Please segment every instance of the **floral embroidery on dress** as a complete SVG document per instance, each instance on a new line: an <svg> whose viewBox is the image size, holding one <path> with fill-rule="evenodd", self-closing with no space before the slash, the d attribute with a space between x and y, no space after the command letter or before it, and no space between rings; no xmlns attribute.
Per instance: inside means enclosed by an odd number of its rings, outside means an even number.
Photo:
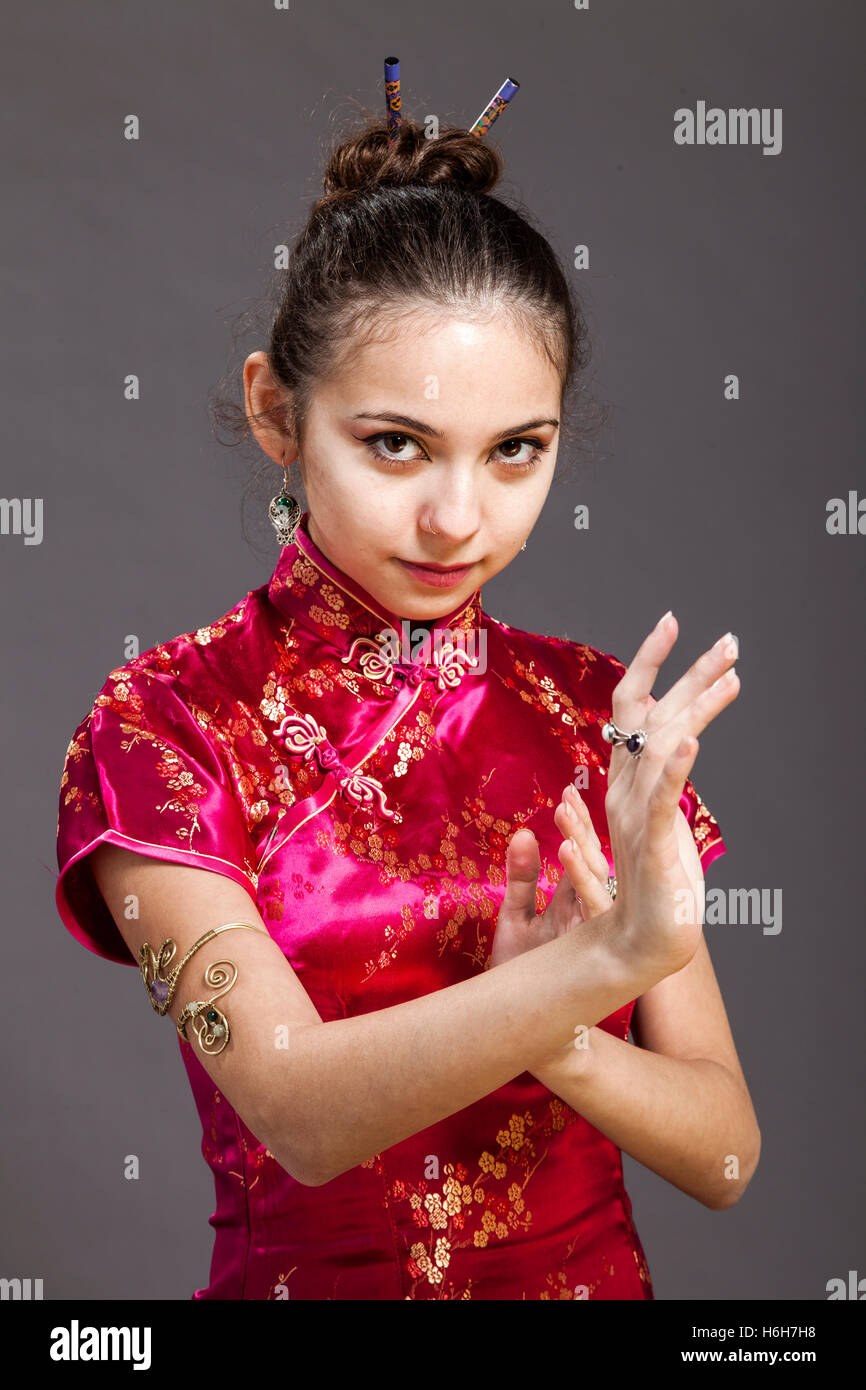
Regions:
<svg viewBox="0 0 866 1390"><path fill-rule="evenodd" d="M699 855L703 855L708 847L718 842L722 838L719 826L691 782L687 780L684 787L696 798L696 809L693 830L693 836L697 844Z"/></svg>
<svg viewBox="0 0 866 1390"><path fill-rule="evenodd" d="M216 640L225 636L232 626L242 623L246 620L246 599L243 599L235 608L218 620L187 635L193 643L200 646L206 646Z"/></svg>
<svg viewBox="0 0 866 1390"><path fill-rule="evenodd" d="M538 1293L538 1300L556 1300L561 1301L574 1300L577 1296L574 1289L569 1285L567 1272L564 1266L566 1261L570 1258L577 1242L577 1237L574 1237L568 1245L563 1262L563 1267L556 1271L547 1273L545 1277L545 1288Z"/></svg>
<svg viewBox="0 0 866 1390"><path fill-rule="evenodd" d="M530 689L521 689L513 675L496 674L504 686L515 691L524 702L539 711L553 717L551 731L559 743L567 749L574 762L605 769L610 756L603 751L599 753L582 737L575 738L576 730L591 729L597 721L590 717L582 705L575 703L566 691L560 688L548 674L540 676L536 673L534 660L524 663L512 652L512 668ZM583 653L583 661L578 662L582 679L591 663L597 659L589 648L577 648L578 652Z"/></svg>
<svg viewBox="0 0 866 1390"><path fill-rule="evenodd" d="M480 852L490 864L497 866L504 871L507 845L514 833L521 828L531 828L532 821L544 811L552 811L559 802L541 790L536 776L532 777L534 788L531 807L526 810L516 810L511 820L495 816L488 812L485 798L481 794L496 772L495 766L484 777L475 796L465 795L462 813L465 826L474 826L477 831L476 842Z"/></svg>
<svg viewBox="0 0 866 1390"><path fill-rule="evenodd" d="M361 977L361 983L367 981L377 970L386 968L396 959L398 946L415 930L415 920L411 906L404 903L400 909L400 924L395 926L388 924L383 927L384 946L376 958L365 961L363 967L365 972Z"/></svg>
<svg viewBox="0 0 866 1390"><path fill-rule="evenodd" d="M438 914L448 914L445 923L435 934L434 940L439 948L438 955L442 956L446 950L459 951L470 959L480 972L487 967L492 946L493 928L500 904L493 900L481 884L463 885L458 877L444 879L438 898ZM490 923L486 930L483 923Z"/></svg>
<svg viewBox="0 0 866 1390"><path fill-rule="evenodd" d="M471 1280L457 1288L449 1275L453 1255L462 1249L479 1249L506 1241L513 1232L529 1233L533 1218L524 1194L535 1172L548 1154L547 1140L580 1118L555 1095L548 1101L548 1114L536 1122L530 1110L511 1114L491 1145L479 1154L474 1171L461 1162L444 1164L441 1190L423 1178L416 1185L404 1179L389 1180L380 1154L359 1165L378 1172L386 1185L386 1199L394 1206L407 1201L420 1236L404 1252L404 1267L410 1283L408 1297L434 1290L436 1299L471 1299ZM404 1236L406 1246L411 1238Z"/></svg>
<svg viewBox="0 0 866 1390"><path fill-rule="evenodd" d="M650 1273L645 1257L642 1250L640 1252L634 1248L632 1252L638 1272L639 1277L643 1283L647 1284L652 1289L652 1283Z"/></svg>
<svg viewBox="0 0 866 1390"><path fill-rule="evenodd" d="M108 707L121 716L120 729L126 737L119 742L120 752L128 752L140 742L151 743L158 755L154 770L164 779L167 799L153 808L161 815L173 813L181 816L188 824L176 827L175 834L187 849L192 849L194 836L200 827L199 816L201 799L206 795L206 788L197 781L194 774L178 751L146 727L144 722L146 715L144 702L122 670L111 675L125 677L116 681L110 694L98 694L93 709Z"/></svg>
<svg viewBox="0 0 866 1390"><path fill-rule="evenodd" d="M91 756L88 745L89 737L90 716L88 716L78 734L70 742L67 749L60 782L61 806L65 808L71 806L74 813L79 813L90 807L98 811L101 807L101 797L93 791L86 791L73 783L69 773L74 773L76 765L84 760L85 765Z"/></svg>

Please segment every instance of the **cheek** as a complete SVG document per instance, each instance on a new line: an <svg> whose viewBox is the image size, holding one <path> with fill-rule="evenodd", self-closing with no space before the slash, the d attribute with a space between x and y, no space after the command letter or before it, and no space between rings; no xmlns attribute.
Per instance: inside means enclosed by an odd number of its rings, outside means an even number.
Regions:
<svg viewBox="0 0 866 1390"><path fill-rule="evenodd" d="M490 517L490 530L500 537L504 549L510 544L521 543L540 515L546 502L550 486L550 474L546 469L524 477L519 484L511 483L500 491L492 503L493 511Z"/></svg>
<svg viewBox="0 0 866 1390"><path fill-rule="evenodd" d="M356 518L360 510L358 489L352 486L351 467L340 466L340 459L328 454L308 458L306 491L312 508L331 531L338 527L341 531Z"/></svg>

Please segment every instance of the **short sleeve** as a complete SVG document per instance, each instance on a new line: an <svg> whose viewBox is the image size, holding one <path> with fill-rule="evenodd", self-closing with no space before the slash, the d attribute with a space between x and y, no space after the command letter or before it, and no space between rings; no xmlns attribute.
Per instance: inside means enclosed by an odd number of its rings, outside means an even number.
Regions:
<svg viewBox="0 0 866 1390"><path fill-rule="evenodd" d="M173 675L126 667L112 672L69 744L61 780L57 832L58 879L55 903L65 926L81 944L109 961L137 965L117 928L90 870L89 855L98 844L107 842L153 858L219 872L243 886L256 901L254 850L240 805L206 723L178 692Z"/></svg>
<svg viewBox="0 0 866 1390"><path fill-rule="evenodd" d="M704 873L713 861L727 852L718 823L706 807L691 781L687 779L679 804L689 824L698 852L701 867Z"/></svg>

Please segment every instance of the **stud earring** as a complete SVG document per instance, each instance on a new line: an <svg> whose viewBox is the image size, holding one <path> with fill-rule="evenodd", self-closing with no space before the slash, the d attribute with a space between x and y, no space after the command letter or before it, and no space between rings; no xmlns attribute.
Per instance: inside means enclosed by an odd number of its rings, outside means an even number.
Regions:
<svg viewBox="0 0 866 1390"><path fill-rule="evenodd" d="M301 515L301 509L298 502L289 492L289 475L291 465L286 465L283 456L282 465L284 474L282 487L280 493L272 499L269 505L269 515L281 547L285 547L293 542L295 534Z"/></svg>

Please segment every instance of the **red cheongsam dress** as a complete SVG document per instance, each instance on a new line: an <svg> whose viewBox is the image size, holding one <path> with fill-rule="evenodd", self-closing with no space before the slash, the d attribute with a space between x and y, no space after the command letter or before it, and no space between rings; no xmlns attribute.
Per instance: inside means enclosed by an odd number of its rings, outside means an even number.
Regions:
<svg viewBox="0 0 866 1390"><path fill-rule="evenodd" d="M550 900L561 872L553 814L566 783L585 767L583 796L610 862L604 803L610 748L601 737L623 663L584 644L510 628L481 610L481 590L436 623L432 640L386 609L320 552L309 536L305 512L293 543L283 548L272 577L215 622L167 642L111 671L69 744L59 795L57 907L64 924L82 944L105 959L136 966L91 876L88 855L103 840L147 856L222 873L244 887L325 1022L383 1009L468 979L487 968L505 882L505 847L517 827L531 827L540 847L539 911ZM652 1299L652 1285L614 1143L528 1072L317 1188L289 1176L214 1085L192 1044L174 1032L202 1124L202 1151L215 1182L214 1243L209 1282L193 1299ZM717 824L688 780L681 800L704 868L725 850ZM627 1041L633 1000L598 1025Z"/></svg>

